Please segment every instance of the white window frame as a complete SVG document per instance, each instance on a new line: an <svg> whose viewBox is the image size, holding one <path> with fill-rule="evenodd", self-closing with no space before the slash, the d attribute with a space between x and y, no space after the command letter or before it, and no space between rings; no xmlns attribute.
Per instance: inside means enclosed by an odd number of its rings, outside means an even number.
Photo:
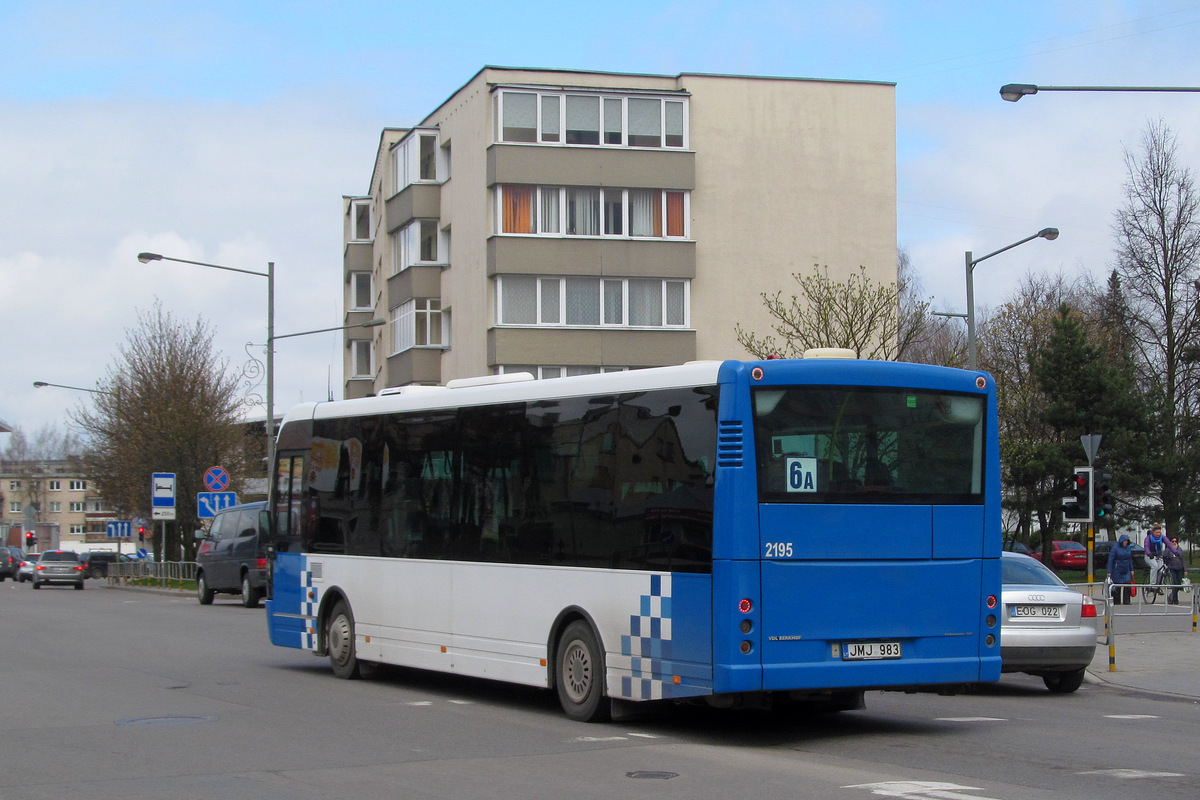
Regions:
<svg viewBox="0 0 1200 800"><path fill-rule="evenodd" d="M690 146L690 98L686 95L647 93L602 93L583 91L541 91L532 87L509 86L495 90L493 109L494 116L493 139L498 143L550 146L595 147L661 150L688 150ZM567 96L599 98L600 112L599 144L566 143ZM504 139L504 105L506 93L535 94L535 130L533 143ZM630 99L659 101L660 146L629 146L629 103ZM605 100L617 100L621 103L620 114L621 126L619 142L606 143ZM679 103L682 107L682 144L667 145L668 103ZM557 140L549 139L550 132L544 129L546 122L555 118L552 109L543 109L547 98L557 98Z"/></svg>
<svg viewBox="0 0 1200 800"><path fill-rule="evenodd" d="M375 379L375 359L373 339L353 339L349 341L350 351L350 380ZM363 347L367 348L367 359L369 363L367 374L361 374L358 370L360 358L360 352Z"/></svg>
<svg viewBox="0 0 1200 800"><path fill-rule="evenodd" d="M70 501L68 505L68 513L85 513L85 501Z"/></svg>
<svg viewBox="0 0 1200 800"><path fill-rule="evenodd" d="M349 298L348 307L350 311L371 311L374 307L374 296L373 273L365 271L354 271L349 273ZM360 283L366 282L368 305L362 305L358 303Z"/></svg>
<svg viewBox="0 0 1200 800"><path fill-rule="evenodd" d="M642 241L685 241L691 239L690 222L690 191L677 189L649 189L660 192L663 235L659 237L632 234L630 220L630 191L638 191L626 188L594 187L534 186L533 202L534 233L504 232L504 193L507 186L520 186L527 189L528 184L497 184L495 188L494 219L494 232L501 236L534 236L552 238L590 239L594 238L627 239ZM578 190L594 190L599 192L600 209L598 230L596 234L567 233L568 211L568 188ZM667 223L668 193L678 193L683 195L683 232L681 236L669 236ZM609 227L607 213L610 198L613 193L620 193L621 221L621 233L605 233ZM543 197L547 193L557 194L557 223L553 230L547 225L541 212L544 204Z"/></svg>
<svg viewBox="0 0 1200 800"><path fill-rule="evenodd" d="M9 480L9 491L21 491L21 480Z"/></svg>
<svg viewBox="0 0 1200 800"><path fill-rule="evenodd" d="M49 480L48 483L48 491L61 491L61 480Z"/></svg>
<svg viewBox="0 0 1200 800"><path fill-rule="evenodd" d="M403 228L396 231L392 236L392 264L393 274L398 274L414 265L433 265L444 266L448 265L450 241L449 231L444 229L436 219L420 218L415 219ZM423 223L436 225L436 259L429 261L421 260L422 228Z"/></svg>
<svg viewBox="0 0 1200 800"><path fill-rule="evenodd" d="M681 278L621 278L605 276L550 276L500 275L496 281L496 314L498 327L543 328L624 328L644 330L681 330L690 328L690 280ZM658 325L629 325L629 294L631 281L646 281L661 280L662 288L660 298L662 323ZM567 281L576 279L596 280L599 285L600 323L567 323ZM508 322L503 319L504 307L504 284L506 278L535 278L534 306L536 318L534 322ZM668 284L680 284L683 289L683 322L679 324L668 323L669 314L668 301L669 292ZM548 321L542 302L546 282L557 282L557 319ZM608 284L621 283L620 322L606 322L607 318L619 311L616 306L606 304Z"/></svg>
<svg viewBox="0 0 1200 800"><path fill-rule="evenodd" d="M59 501L49 501L48 505L50 513L61 513L62 507L61 509L62 503Z"/></svg>
<svg viewBox="0 0 1200 800"><path fill-rule="evenodd" d="M358 198L350 201L348 210L349 218L349 242L368 242L373 241L375 233L375 223L373 209L373 200L369 198ZM361 237L358 224L360 209L365 209L367 224L366 238Z"/></svg>
<svg viewBox="0 0 1200 800"><path fill-rule="evenodd" d="M72 535L81 535L86 534L86 524L74 523L69 525L69 533Z"/></svg>
<svg viewBox="0 0 1200 800"><path fill-rule="evenodd" d="M20 501L10 501L9 506L9 514L16 514L21 513L22 509L22 505Z"/></svg>
<svg viewBox="0 0 1200 800"><path fill-rule="evenodd" d="M392 146L390 153L391 186L393 194L398 193L412 184L441 184L448 178L449 168L447 149L442 146L439 128L414 128L401 140ZM432 177L421 177L422 160L421 149L423 141L431 139L434 152L433 168L434 172Z"/></svg>
<svg viewBox="0 0 1200 800"><path fill-rule="evenodd" d="M87 484L86 480L72 479L69 483L69 489L72 491L87 491Z"/></svg>
<svg viewBox="0 0 1200 800"><path fill-rule="evenodd" d="M413 298L391 309L392 337L393 355L413 349L449 350L449 315L447 310L441 307L440 298ZM425 326L425 342L432 342L435 328L440 341L436 343L417 344L417 325ZM435 303L439 306L435 309L430 306Z"/></svg>

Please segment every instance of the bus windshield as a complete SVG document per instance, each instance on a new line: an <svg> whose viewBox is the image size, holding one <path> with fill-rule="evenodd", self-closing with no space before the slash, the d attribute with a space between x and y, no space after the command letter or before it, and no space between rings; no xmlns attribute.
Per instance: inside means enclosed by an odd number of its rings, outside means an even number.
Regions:
<svg viewBox="0 0 1200 800"><path fill-rule="evenodd" d="M761 502L800 503L982 504L984 500L984 395L897 388L826 386L797 386L786 388L763 387L753 391L759 496Z"/></svg>

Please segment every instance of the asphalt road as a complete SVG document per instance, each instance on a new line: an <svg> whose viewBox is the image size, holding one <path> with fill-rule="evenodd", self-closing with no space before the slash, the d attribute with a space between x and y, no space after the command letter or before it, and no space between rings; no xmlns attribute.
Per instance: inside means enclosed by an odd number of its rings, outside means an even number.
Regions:
<svg viewBox="0 0 1200 800"><path fill-rule="evenodd" d="M1049 695L1038 678L1007 676L999 683L959 697L870 693L865 711L810 716L671 707L641 719L598 725L570 722L546 691L395 669L372 681L337 681L325 662L300 651L274 648L267 641L264 613L221 598L206 608L193 600L101 588L92 581L84 591L0 583L0 800L83 797L95 800L386 798L505 800L509 798L796 798L860 800L870 797L1125 800L1132 796L1191 797L1200 776L1193 750L1200 737L1200 710L1195 702L1156 699L1092 684L1069 696Z"/></svg>

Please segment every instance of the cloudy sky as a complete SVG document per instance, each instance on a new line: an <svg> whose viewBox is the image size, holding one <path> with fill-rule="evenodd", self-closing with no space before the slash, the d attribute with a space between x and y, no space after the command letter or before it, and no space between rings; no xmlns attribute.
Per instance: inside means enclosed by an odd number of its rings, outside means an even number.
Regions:
<svg viewBox="0 0 1200 800"><path fill-rule="evenodd" d="M56 388L33 389L33 380L90 388L104 376L139 312L161 305L184 323L201 317L215 328L217 346L234 366L247 361L246 343L265 341L265 279L176 264L141 265L135 255L145 250L259 271L276 264L276 332L282 334L341 325L341 196L366 193L380 130L414 124L486 65L668 74L694 72L881 81L896 83L899 244L908 250L937 309L964 311L964 250L981 256L1051 225L1063 231L1056 242L1037 240L976 267L977 306L1001 304L1027 272L1104 275L1111 266L1113 212L1121 202L1125 148L1136 150L1147 121L1161 119L1177 134L1183 160L1200 168L1200 94L1041 93L1013 105L998 98L1001 84L1200 86L1200 6L1193 2L1058 0L959 3L892 0L631 2L620 0L555 9L545 2L330 2L0 0L0 419L32 433L47 425L67 426L67 412L90 395ZM276 346L276 406L341 395L341 335L331 333L287 339Z"/></svg>

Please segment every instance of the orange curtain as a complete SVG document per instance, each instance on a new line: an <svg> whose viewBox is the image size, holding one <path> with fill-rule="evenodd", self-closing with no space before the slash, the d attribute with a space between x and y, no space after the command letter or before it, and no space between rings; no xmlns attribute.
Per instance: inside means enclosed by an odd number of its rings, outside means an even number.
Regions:
<svg viewBox="0 0 1200 800"><path fill-rule="evenodd" d="M667 237L684 237L684 194L680 192L666 192L667 206Z"/></svg>
<svg viewBox="0 0 1200 800"><path fill-rule="evenodd" d="M535 187L529 186L503 185L502 194L502 232L507 233L533 233L532 205Z"/></svg>

